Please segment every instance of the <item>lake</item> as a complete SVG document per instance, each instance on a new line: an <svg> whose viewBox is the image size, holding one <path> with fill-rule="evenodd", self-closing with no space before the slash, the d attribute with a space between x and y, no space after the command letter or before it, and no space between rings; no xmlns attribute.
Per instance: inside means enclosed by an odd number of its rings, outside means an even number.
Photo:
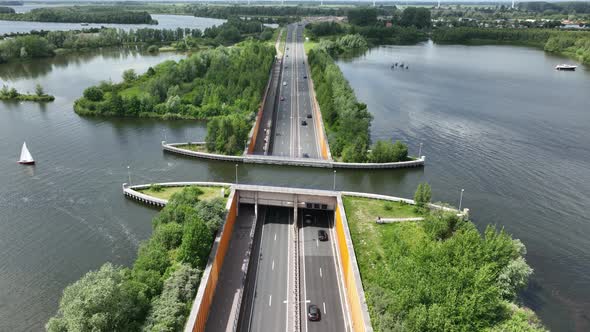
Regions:
<svg viewBox="0 0 590 332"><path fill-rule="evenodd" d="M58 31L86 29L91 28L110 27L127 30L143 28L162 29L190 28L203 30L211 26L223 24L226 21L222 19L206 18L183 15L175 15L151 14L152 18L158 21L159 25L135 24L109 24L99 23L95 24L91 23L84 27L79 23L65 23L43 22L19 21L10 21L0 20L0 35L11 33L27 33L33 30Z"/></svg>
<svg viewBox="0 0 590 332"><path fill-rule="evenodd" d="M590 228L583 209L590 205L588 143L590 73L582 68L572 73L556 73L552 65L566 61L532 49L500 46L484 47L443 46L425 45L402 47L382 47L352 61L339 63L358 95L375 116L372 129L373 138L396 138L409 142L410 152L415 154L421 141L427 162L425 169L383 170L368 172L338 170L336 188L411 197L418 182L428 180L433 186L434 199L457 204L460 187L465 189L464 206L470 207L476 224L496 223L523 240L529 251L527 258L536 271L529 290L523 295L526 304L539 312L544 322L555 331L588 330L590 242L584 238ZM142 119L112 119L80 117L73 112L72 105L86 87L108 79L118 82L124 69L133 68L141 73L162 60L183 58L180 54L164 53L155 56L131 50L126 52L104 51L98 54L69 55L29 62L0 65L0 80L22 91L32 90L38 82L57 99L46 104L0 102L0 219L0 331L38 331L56 311L62 288L108 261L130 266L140 242L151 235L151 219L158 211L124 198L121 189L122 182L147 183L166 181L234 181L235 164L195 160L162 152L160 142L165 138L169 141L203 140L205 124L192 121L162 121ZM239 182L324 189L332 188L332 170L250 165L239 165ZM24 167L16 163L24 140L38 163L33 167ZM411 65L408 71L390 71L390 64L401 60Z"/></svg>
<svg viewBox="0 0 590 332"><path fill-rule="evenodd" d="M538 312L545 324L554 331L590 331L590 252L588 207L590 202L590 70L580 65L576 72L560 72L553 69L556 64L574 62L529 48L505 46L441 46L427 43L416 46L390 46L373 49L363 56L347 61L340 61L339 65L355 91L359 100L366 103L374 118L372 129L372 139L399 139L414 147L422 141L427 163L421 180L426 180L433 186L433 198L458 205L460 188L465 188L464 205L470 208L475 222L482 229L487 224L498 224L524 242L528 250L527 260L535 271L529 288L523 295L524 304ZM410 70L389 69L394 62L405 62Z"/></svg>

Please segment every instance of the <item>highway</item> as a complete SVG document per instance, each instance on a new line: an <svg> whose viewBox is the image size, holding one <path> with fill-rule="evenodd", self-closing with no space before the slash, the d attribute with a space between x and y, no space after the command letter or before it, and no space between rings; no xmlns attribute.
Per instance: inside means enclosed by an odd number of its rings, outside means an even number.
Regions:
<svg viewBox="0 0 590 332"><path fill-rule="evenodd" d="M247 286L254 289L253 294L255 294L253 298L248 299L249 303L244 304L244 310L250 310L249 316L251 317L239 330L244 331L288 331L289 325L288 306L287 302L289 291L289 244L291 240L293 213L291 208L267 207L265 213L260 213L259 217L262 224L262 234L260 238L259 250L255 252L259 260L256 273Z"/></svg>
<svg viewBox="0 0 590 332"><path fill-rule="evenodd" d="M339 332L348 330L345 313L345 300L339 276L336 269L336 260L333 234L331 230L333 226L333 211L323 211L300 209L298 213L301 250L303 254L300 265L301 283L301 331L305 332L320 331L330 331ZM321 321L308 321L307 316L307 308L311 303L318 306L321 312ZM328 234L328 241L320 241L318 237L318 230L325 230Z"/></svg>
<svg viewBox="0 0 590 332"><path fill-rule="evenodd" d="M303 25L295 24L290 24L287 28L286 48L282 63L282 82L280 82L279 93L280 98L274 116L275 129L272 147L272 155L296 158L321 158L315 124L316 120L312 112L312 102L307 67L307 61L303 45Z"/></svg>

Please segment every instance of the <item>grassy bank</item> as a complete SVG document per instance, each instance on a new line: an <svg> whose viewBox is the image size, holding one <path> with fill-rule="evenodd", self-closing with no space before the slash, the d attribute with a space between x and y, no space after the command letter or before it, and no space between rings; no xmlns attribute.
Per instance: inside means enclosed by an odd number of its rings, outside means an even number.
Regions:
<svg viewBox="0 0 590 332"><path fill-rule="evenodd" d="M489 226L482 235L471 222L460 220L451 213L426 212L424 221L389 224L375 224L376 217L415 217L420 215L410 205L355 197L343 197L344 204L373 326L378 331L545 331L533 313L514 304L518 290L525 285L531 270L523 259L524 245L504 232Z"/></svg>
<svg viewBox="0 0 590 332"><path fill-rule="evenodd" d="M177 193L182 192L185 188L190 187L196 188L202 193L198 196L200 200L210 200L221 197L221 189L224 188L224 198L227 197L228 192L226 187L214 186L190 186L168 187L164 187L156 185L153 185L147 189L137 190L141 193L162 199L170 200L173 195Z"/></svg>

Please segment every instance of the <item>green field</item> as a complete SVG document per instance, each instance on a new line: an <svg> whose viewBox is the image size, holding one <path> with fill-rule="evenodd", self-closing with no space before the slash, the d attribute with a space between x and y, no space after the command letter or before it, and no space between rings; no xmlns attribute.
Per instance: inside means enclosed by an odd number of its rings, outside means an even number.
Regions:
<svg viewBox="0 0 590 332"><path fill-rule="evenodd" d="M144 194L163 199L169 200L173 194L177 193L182 191L186 186L181 187L163 187L158 192L151 188L139 190L138 191ZM222 187L216 186L191 186L196 187L201 190L204 194L199 195L199 200L207 200L219 197L221 196L220 192ZM226 188L224 196L225 198L227 195L227 188Z"/></svg>

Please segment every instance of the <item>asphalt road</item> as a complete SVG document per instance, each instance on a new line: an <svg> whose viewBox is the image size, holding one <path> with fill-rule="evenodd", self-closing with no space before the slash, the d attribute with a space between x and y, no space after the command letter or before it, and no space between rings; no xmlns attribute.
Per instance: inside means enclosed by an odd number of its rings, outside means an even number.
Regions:
<svg viewBox="0 0 590 332"><path fill-rule="evenodd" d="M301 249L303 255L300 266L301 279L301 326L303 332L322 331L331 331L340 332L348 330L344 313L344 298L341 284L336 270L334 240L330 231L333 225L333 211L323 211L300 209L298 213L299 217ZM307 320L307 307L312 304L317 305L321 312L321 320L315 322ZM328 234L328 241L318 241L318 230L325 230Z"/></svg>
<svg viewBox="0 0 590 332"><path fill-rule="evenodd" d="M308 118L308 115L312 115L312 105L309 80L307 70L307 61L303 45L303 25L293 24L287 26L287 35L285 55L283 59L282 77L279 94L284 100L279 101L275 114L275 124L274 140L272 146L272 155L296 158L321 158L314 121L316 117ZM306 121L306 125L302 125L302 121Z"/></svg>
<svg viewBox="0 0 590 332"><path fill-rule="evenodd" d="M254 287L255 291L253 301L244 307L251 310L251 317L249 331L286 331L288 327L288 307L287 300L289 289L289 267L288 244L290 240L290 231L293 220L293 213L291 208L267 207L262 226L262 233L260 241L260 249L258 253L259 260L254 283L250 282L248 287Z"/></svg>

